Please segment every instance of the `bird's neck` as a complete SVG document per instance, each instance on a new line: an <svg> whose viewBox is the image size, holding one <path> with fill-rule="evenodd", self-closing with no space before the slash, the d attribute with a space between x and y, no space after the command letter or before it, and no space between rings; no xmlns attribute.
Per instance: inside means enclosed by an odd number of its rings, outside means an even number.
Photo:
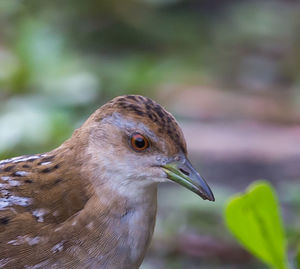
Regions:
<svg viewBox="0 0 300 269"><path fill-rule="evenodd" d="M155 224L157 205L157 184L148 185L130 184L129 180L123 184L118 184L120 179L114 178L104 165L89 159L89 155L84 154L80 151L72 152L74 150L64 150L64 146L58 150L65 155L65 160L71 157L74 164L72 174L79 177L88 194L89 199L81 212L69 220L69 224L71 234L75 234L79 233L82 235L80 243L83 249L88 246L90 251L86 258L91 262L91 269L93 262L100 264L106 264L114 259L110 257L119 257L120 262L124 264L123 268L138 268L142 261L151 240Z"/></svg>
<svg viewBox="0 0 300 269"><path fill-rule="evenodd" d="M89 262L95 262L100 265L104 264L108 266L104 268L114 268L114 264L108 264L115 259L112 257L119 257L120 268L129 269L139 268L145 255L152 237L155 225L157 202L157 192L156 187L147 190L144 194L147 199L142 199L138 194L136 203L126 197L117 194L107 189L100 195L96 192L89 200L84 210L76 217L75 222L80 224L78 227L81 234L84 231L85 236L81 238L81 245L84 247L89 244L90 254L86 257Z"/></svg>
<svg viewBox="0 0 300 269"><path fill-rule="evenodd" d="M120 257L125 268L138 268L144 257L152 237L155 224L157 205L157 184L136 186L136 184L130 184L118 185L113 178L109 178L105 171L102 171L101 177L93 182L95 192L92 199L92 209L88 211L90 215L87 219L95 219L95 227L104 227L103 223L107 224L106 233L110 235L113 234L113 238L118 238L118 241L112 243L109 238L111 248L106 257L113 255ZM96 253L99 246L104 243L95 241L94 249ZM104 239L99 238L101 242ZM103 231L99 231L101 234Z"/></svg>

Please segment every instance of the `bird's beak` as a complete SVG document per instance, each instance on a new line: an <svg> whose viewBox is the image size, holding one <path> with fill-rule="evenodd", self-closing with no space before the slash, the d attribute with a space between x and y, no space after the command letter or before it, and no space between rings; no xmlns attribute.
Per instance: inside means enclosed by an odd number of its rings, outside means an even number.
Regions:
<svg viewBox="0 0 300 269"><path fill-rule="evenodd" d="M162 166L163 170L166 172L168 178L173 181L178 183L183 186L197 194L205 200L215 201L214 196L210 188L206 182L193 167L189 160L185 156L182 160L178 161L173 161L167 164Z"/></svg>

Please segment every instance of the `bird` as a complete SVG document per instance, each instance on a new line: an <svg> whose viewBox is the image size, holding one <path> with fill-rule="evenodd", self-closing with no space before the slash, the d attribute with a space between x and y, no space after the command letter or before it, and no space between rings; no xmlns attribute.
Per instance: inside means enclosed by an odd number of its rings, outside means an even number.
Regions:
<svg viewBox="0 0 300 269"><path fill-rule="evenodd" d="M160 105L151 99L140 95L125 95L116 97L96 110L61 146L49 152L22 156L0 161L0 268L28 269L49 268L73 268L134 269L140 267L150 243L154 230L157 208L157 187L160 182L175 182L192 191L205 200L215 201L214 195L206 182L193 167L187 156L187 147L183 133L174 117Z"/></svg>

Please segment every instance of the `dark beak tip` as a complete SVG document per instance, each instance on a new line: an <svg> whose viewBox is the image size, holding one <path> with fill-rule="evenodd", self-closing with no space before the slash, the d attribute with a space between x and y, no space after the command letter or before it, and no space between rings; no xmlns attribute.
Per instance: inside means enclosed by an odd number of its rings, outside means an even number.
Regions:
<svg viewBox="0 0 300 269"><path fill-rule="evenodd" d="M208 198L208 200L211 200L209 201L215 202L215 198L212 192L211 192Z"/></svg>
<svg viewBox="0 0 300 269"><path fill-rule="evenodd" d="M210 189L209 191L203 192L204 191L200 192L199 193L199 194L203 200L207 200L210 201L215 202L215 198L214 195Z"/></svg>
<svg viewBox="0 0 300 269"><path fill-rule="evenodd" d="M213 194L212 194L208 196L207 195L203 196L204 195L200 196L205 200L212 201L210 202L215 202L215 196L214 198Z"/></svg>

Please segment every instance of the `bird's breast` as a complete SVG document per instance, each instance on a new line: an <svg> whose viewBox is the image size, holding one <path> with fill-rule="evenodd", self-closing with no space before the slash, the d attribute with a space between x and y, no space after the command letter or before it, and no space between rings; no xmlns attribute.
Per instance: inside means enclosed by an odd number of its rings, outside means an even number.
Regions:
<svg viewBox="0 0 300 269"><path fill-rule="evenodd" d="M128 210L122 217L120 224L124 230L123 234L124 238L123 238L120 250L127 252L127 262L130 264L138 264L144 257L147 249L151 240L154 228L155 222L156 212L156 208L150 207L145 208L141 207ZM134 268L133 266L129 268Z"/></svg>
<svg viewBox="0 0 300 269"><path fill-rule="evenodd" d="M90 209L84 212L78 216L76 222L72 222L72 227L79 230L71 234L82 234L81 238L76 244L76 252L72 250L72 254L81 252L85 252L84 257L80 262L89 268L117 269L137 269L141 264L152 237L155 224L156 212L156 195L154 195L152 200L148 200L144 203L140 203L133 205L127 201L123 203L118 202L118 205L113 206L103 212L103 205L100 207L95 201L89 205ZM122 208L120 208L120 204L127 204Z"/></svg>

